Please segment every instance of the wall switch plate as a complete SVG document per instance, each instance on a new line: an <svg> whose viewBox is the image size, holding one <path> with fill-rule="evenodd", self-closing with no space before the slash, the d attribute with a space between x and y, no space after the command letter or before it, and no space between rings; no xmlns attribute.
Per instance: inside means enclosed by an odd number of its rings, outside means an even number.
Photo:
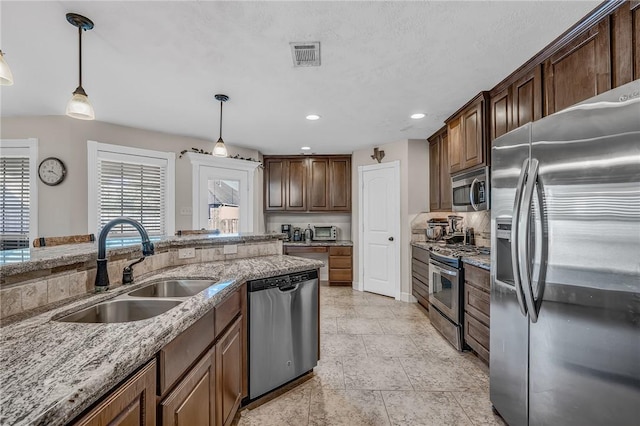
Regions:
<svg viewBox="0 0 640 426"><path fill-rule="evenodd" d="M183 259L194 258L195 256L195 248L184 248L178 250L178 257L179 259Z"/></svg>
<svg viewBox="0 0 640 426"><path fill-rule="evenodd" d="M180 215L192 215L192 208L188 207L181 207L179 213L180 211Z"/></svg>
<svg viewBox="0 0 640 426"><path fill-rule="evenodd" d="M223 253L226 254L237 254L238 250L238 246L234 244L235 245L224 245Z"/></svg>

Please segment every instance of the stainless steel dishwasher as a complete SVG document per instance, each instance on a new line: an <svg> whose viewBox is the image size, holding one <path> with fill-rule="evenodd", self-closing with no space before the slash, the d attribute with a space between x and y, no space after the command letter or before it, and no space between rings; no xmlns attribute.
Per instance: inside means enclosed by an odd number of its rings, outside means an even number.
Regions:
<svg viewBox="0 0 640 426"><path fill-rule="evenodd" d="M318 324L319 283L317 270L309 271L255 280L248 282L249 340L249 399L252 400L308 372L317 365L318 355Z"/></svg>

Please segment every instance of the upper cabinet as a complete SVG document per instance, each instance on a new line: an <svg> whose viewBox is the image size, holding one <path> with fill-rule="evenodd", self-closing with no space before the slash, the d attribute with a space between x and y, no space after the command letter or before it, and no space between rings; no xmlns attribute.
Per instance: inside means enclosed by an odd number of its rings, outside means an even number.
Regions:
<svg viewBox="0 0 640 426"><path fill-rule="evenodd" d="M487 92L482 92L473 99L446 121L448 137L449 163L449 170L451 174L482 164L487 164L487 114L486 110L489 97Z"/></svg>
<svg viewBox="0 0 640 426"><path fill-rule="evenodd" d="M288 157L276 156L264 156L265 174L264 184L265 192L265 211L292 212L351 212L351 156L292 156Z"/></svg>
<svg viewBox="0 0 640 426"><path fill-rule="evenodd" d="M451 180L449 172L448 138L447 127L445 126L429 138L429 167L430 185L429 189L430 211L451 211L452 206L451 199Z"/></svg>

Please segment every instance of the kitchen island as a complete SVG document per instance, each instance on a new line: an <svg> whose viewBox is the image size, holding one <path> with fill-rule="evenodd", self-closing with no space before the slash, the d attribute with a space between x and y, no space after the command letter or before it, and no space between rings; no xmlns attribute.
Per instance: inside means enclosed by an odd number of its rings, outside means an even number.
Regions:
<svg viewBox="0 0 640 426"><path fill-rule="evenodd" d="M0 329L0 423L16 425L63 425L74 419L138 369L157 357L158 352L215 308L233 293L241 289L247 280L320 268L323 262L281 255L266 255L246 258L203 262L162 269L147 276L135 284L117 287L105 293L88 295L43 313L4 325ZM59 322L58 319L68 314L127 293L153 282L168 279L213 279L219 283L185 300L180 305L157 316L144 320L111 324Z"/></svg>

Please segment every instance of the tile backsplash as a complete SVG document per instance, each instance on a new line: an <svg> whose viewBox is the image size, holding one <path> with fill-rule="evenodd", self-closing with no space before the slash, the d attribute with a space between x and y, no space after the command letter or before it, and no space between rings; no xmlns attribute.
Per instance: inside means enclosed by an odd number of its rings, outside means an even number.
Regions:
<svg viewBox="0 0 640 426"><path fill-rule="evenodd" d="M412 236L411 241L426 241L425 229L428 228L427 221L433 218L442 218L446 219L449 215L455 214L464 218L463 227L473 228L476 246L490 246L490 222L491 216L490 211L480 211L478 212L424 212L417 215L411 224L412 230Z"/></svg>

